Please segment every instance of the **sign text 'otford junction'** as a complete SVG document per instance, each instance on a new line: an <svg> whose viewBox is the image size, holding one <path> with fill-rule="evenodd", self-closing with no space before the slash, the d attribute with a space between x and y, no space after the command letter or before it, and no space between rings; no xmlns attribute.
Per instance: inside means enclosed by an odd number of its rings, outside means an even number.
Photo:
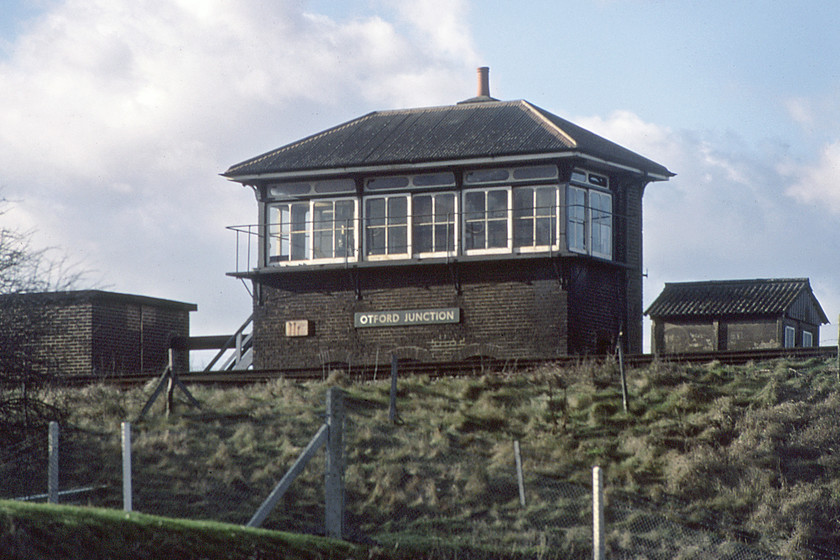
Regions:
<svg viewBox="0 0 840 560"><path fill-rule="evenodd" d="M441 308L438 309L396 310L368 312L358 312L354 314L354 324L355 328L419 325L460 323L460 308Z"/></svg>

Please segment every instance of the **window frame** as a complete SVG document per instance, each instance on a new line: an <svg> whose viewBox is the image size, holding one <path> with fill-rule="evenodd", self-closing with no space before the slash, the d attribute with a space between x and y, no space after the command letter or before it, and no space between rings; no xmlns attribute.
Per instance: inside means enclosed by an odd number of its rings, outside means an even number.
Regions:
<svg viewBox="0 0 840 560"><path fill-rule="evenodd" d="M457 191L431 191L420 193L414 193L411 197L411 206L412 212L410 218L412 257L418 259L449 256L457 256L460 239L459 235L461 218L460 207L460 198ZM417 206L415 199L428 196L432 199L430 222L418 224L418 216L415 210ZM453 208L451 219L440 222L437 221L437 197L451 196ZM450 249L448 242L445 249L439 251L436 242L436 229L438 225L451 226L452 244ZM431 227L431 232L433 251L420 251L417 242L418 237L417 232L417 227Z"/></svg>
<svg viewBox="0 0 840 560"><path fill-rule="evenodd" d="M461 194L461 210L459 214L459 226L462 232L461 241L461 253L466 256L473 255L506 254L512 253L512 188L508 186L489 186L487 187L464 189ZM489 192L504 192L506 203L504 222L505 220L506 243L504 247L488 247L489 238L488 231L488 224L492 222L502 221L498 218L487 217L490 212L502 212L498 210L487 210L487 201ZM484 193L484 218L480 220L474 220L468 221L468 215L474 213L468 211L467 197L476 193ZM470 237L468 230L470 224L482 222L484 226L484 248L468 248L467 242Z"/></svg>
<svg viewBox="0 0 840 560"><path fill-rule="evenodd" d="M568 251L608 260L615 260L615 227L614 194L609 188L609 176L580 169L574 169L566 186L565 221L566 247ZM572 204L572 193L581 193L583 197L583 209L582 213L572 209L581 206L576 202ZM604 210L599 204L596 208L592 198L608 201L608 209ZM596 239L609 241L608 251L601 250L604 246L603 241L596 246ZM580 232L582 227L582 248L577 242L579 235L572 235L572 231ZM596 223L606 217L609 223L603 224ZM606 236L598 233L609 232ZM584 178L575 177L582 174Z"/></svg>
<svg viewBox="0 0 840 560"><path fill-rule="evenodd" d="M802 347L814 347L814 337L812 332L807 330L802 330ZM807 337L807 342L806 340Z"/></svg>
<svg viewBox="0 0 840 560"><path fill-rule="evenodd" d="M369 195L362 197L363 220L362 226L364 238L363 243L363 258L367 261L396 260L407 260L411 258L412 252L412 197L410 193L400 191L398 192ZM368 212L368 203L380 199L385 200L385 223L381 226L370 226L371 217ZM389 199L405 199L406 204L403 224L390 224L389 205ZM384 247L385 252L381 254L372 254L369 239L369 231L372 227L381 228L385 234ZM397 253L390 252L389 246L392 230L398 229L402 225L405 229L405 251Z"/></svg>
<svg viewBox="0 0 840 560"><path fill-rule="evenodd" d="M353 262L358 261L359 249L359 205L358 198L353 196L275 201L266 204L266 223L267 241L265 245L265 257L267 266L296 266L308 264L323 264ZM346 201L352 202L352 223L350 231L339 232L338 222L333 218L331 227L315 229L315 215L316 205L331 204L334 216L336 203ZM324 257L316 257L316 233L331 231L332 255ZM292 229L293 224L292 217L293 207L306 208L305 228ZM301 258L293 258L293 246L292 237L295 234L303 236L305 257ZM349 250L345 255L336 255L337 240L341 237L346 240L348 234L353 237L346 246ZM287 230L283 219L283 207L288 208L289 221ZM284 244L288 244L288 254L283 258ZM289 236L288 242L283 240L284 234Z"/></svg>
<svg viewBox="0 0 840 560"><path fill-rule="evenodd" d="M792 348L796 347L797 337L796 338L797 331L796 327L785 324L783 334L783 348Z"/></svg>
<svg viewBox="0 0 840 560"><path fill-rule="evenodd" d="M560 250L560 222L561 218L560 205L560 186L556 183L516 185L513 189L511 200L511 221L512 237L511 244L515 253L536 253ZM532 244L526 245L517 243L517 230L518 220L532 220ZM518 216L519 209L516 205L517 194L532 189L532 212L527 216ZM537 190L553 190L550 215L540 214L540 209L545 207L538 205L538 200ZM550 243L537 244L538 238L537 232L538 220L543 220L550 219Z"/></svg>

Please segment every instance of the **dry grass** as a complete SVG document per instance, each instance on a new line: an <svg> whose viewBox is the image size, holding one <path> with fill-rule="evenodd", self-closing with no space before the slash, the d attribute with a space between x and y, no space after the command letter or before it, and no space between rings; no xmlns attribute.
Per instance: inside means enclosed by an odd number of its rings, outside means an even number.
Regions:
<svg viewBox="0 0 840 560"><path fill-rule="evenodd" d="M141 511L244 523L323 422L326 387L340 385L348 392L348 457L346 470L348 522L354 531L391 543L425 534L466 546L479 543L538 557L586 557L589 544L587 497L591 465L602 465L614 504L623 491L646 501L645 509L624 517L615 512L609 541L615 550L643 541L651 558L657 545L683 557L703 557L713 545L696 536L676 538L659 520L640 532L637 524L654 518L682 519L781 555L805 558L808 548L840 549L840 425L835 421L840 411L837 372L827 363L782 361L731 368L714 362L698 367L655 362L649 369L629 371L630 411L623 412L615 363L582 363L566 369L544 367L524 375L487 375L480 378L402 378L399 389L399 425L388 423L389 381L351 385L342 372L332 372L325 383L296 383L284 380L241 389L192 388L203 407L200 412L180 403L177 414L167 421L158 408L135 430L135 504ZM101 499L104 506L119 507L119 458L114 437L122 420L135 416L151 389L127 391L97 386L51 393L48 398L71 412L70 422L88 436L90 451L80 452L88 463L68 472L67 484L88 482L93 477L112 488ZM321 474L317 463L308 468L267 522L269 527L298 531L317 531L323 515ZM528 486L529 506L521 509L513 469L513 439L521 440Z"/></svg>

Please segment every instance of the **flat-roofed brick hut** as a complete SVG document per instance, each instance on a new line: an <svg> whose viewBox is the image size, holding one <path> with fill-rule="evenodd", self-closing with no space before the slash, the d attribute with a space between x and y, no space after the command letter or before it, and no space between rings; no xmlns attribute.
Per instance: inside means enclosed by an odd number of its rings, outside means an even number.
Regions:
<svg viewBox="0 0 840 560"><path fill-rule="evenodd" d="M168 363L170 347L174 338L185 339L189 337L189 313L198 309L194 304L143 296L96 290L13 294L0 297L0 318L4 329L34 329L31 342L33 355L52 371L64 375L88 375L105 376L127 374L159 374ZM175 353L177 367L182 371L188 370L188 356L186 352Z"/></svg>
<svg viewBox="0 0 840 560"><path fill-rule="evenodd" d="M642 351L642 195L647 184L673 176L667 168L525 101L500 101L490 97L486 69L479 69L479 95L452 106L374 112L230 167L223 175L254 190L258 202L258 223L234 229L254 236L257 260L230 274L253 281L255 367L261 369L288 368L330 363L371 364L392 355L426 361L449 361L473 357L532 358L613 351L620 331L627 351Z"/></svg>

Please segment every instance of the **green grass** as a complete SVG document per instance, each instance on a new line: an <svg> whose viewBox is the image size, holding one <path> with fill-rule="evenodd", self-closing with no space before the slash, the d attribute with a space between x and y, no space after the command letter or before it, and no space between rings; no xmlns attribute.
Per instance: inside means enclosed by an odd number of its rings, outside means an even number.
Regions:
<svg viewBox="0 0 840 560"><path fill-rule="evenodd" d="M420 542L427 557L481 557L491 551L498 557L585 558L591 555L587 496L593 464L604 468L609 502L617 504L628 494L640 504L631 515L618 508L608 512L610 546L616 553L641 546L646 554L665 546L670 552L699 549L708 557L743 542L786 557L806 558L811 548L840 549L840 451L836 450L840 435L840 393L834 361L782 361L733 367L714 362L703 365L658 364L628 372L629 410L623 411L616 364L583 363L564 369L544 367L523 375L493 374L476 377L433 379L419 376L399 380L399 424L388 422L389 381L355 384L337 371L324 383L297 383L285 380L244 388L192 387L203 408L198 411L179 403L176 414L167 420L158 407L135 430L135 507L143 512L244 524L323 422L325 392L330 385L342 385L348 393L347 505L352 537L377 540L385 551L403 550ZM92 505L120 508L118 424L139 411L151 389L124 391L102 386L52 392L45 397L69 412L75 458L64 471L65 486L98 483L109 486L102 496L88 498ZM321 455L317 456L268 520L265 527L298 533L317 532L323 521ZM682 519L728 541L722 545L677 535L668 523ZM513 469L513 439L521 440L528 505L521 509Z"/></svg>
<svg viewBox="0 0 840 560"><path fill-rule="evenodd" d="M302 535L247 528L214 522L181 520L96 508L28 504L0 501L0 554L3 558L27 560L79 559L94 560L98 559L131 560L170 558L188 559L209 559L279 558L290 559L369 558L369 550L343 542Z"/></svg>

